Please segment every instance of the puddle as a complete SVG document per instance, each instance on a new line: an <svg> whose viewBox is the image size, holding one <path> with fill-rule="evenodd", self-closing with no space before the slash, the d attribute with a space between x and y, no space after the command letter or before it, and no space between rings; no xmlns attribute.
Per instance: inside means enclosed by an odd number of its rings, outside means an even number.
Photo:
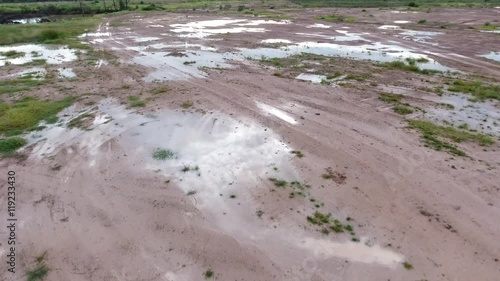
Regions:
<svg viewBox="0 0 500 281"><path fill-rule="evenodd" d="M494 51L490 52L489 54L481 55L480 56L488 59L493 60L500 62L500 52L492 52Z"/></svg>
<svg viewBox="0 0 500 281"><path fill-rule="evenodd" d="M281 171L293 177L294 171L289 163L291 158L290 150L272 131L249 120L239 121L221 113L207 114L186 113L170 110L163 111L147 116L134 113L110 99L102 102L96 107L79 112L73 107L65 109L60 115L63 125L75 117L92 111L95 116L89 130L85 131L75 128L70 129L60 125L48 125L44 130L30 133L27 138L30 144L36 144L33 150L35 157L48 157L65 147L75 146L89 153L89 167L99 156L98 151L102 145L111 139L115 139L127 148L128 154L133 158L138 155L141 160L138 166L154 171L161 170L161 174L177 182L184 191L197 190L197 196L204 195L205 200L212 198L218 198L220 193L233 184L240 184L246 180L259 181L270 171L269 165L273 163L279 167ZM176 153L176 159L161 161L153 159L152 154L155 148L168 148ZM181 172L185 164L192 167L199 166L198 171Z"/></svg>
<svg viewBox="0 0 500 281"><path fill-rule="evenodd" d="M157 52L153 53L147 52L141 52L141 55L137 56L133 59L133 62L144 66L153 68L154 70L145 77L145 81L149 82L156 81L161 81L180 80L192 78L202 78L206 77L206 73L203 70L203 68L230 68L233 66L225 61L232 60L242 60L242 58L230 53L220 53L207 51L189 50L191 51L182 52L180 56L172 52Z"/></svg>
<svg viewBox="0 0 500 281"><path fill-rule="evenodd" d="M16 24L35 24L43 22L41 21L47 19L37 18L26 18L24 19L18 19L10 21L11 23Z"/></svg>
<svg viewBox="0 0 500 281"><path fill-rule="evenodd" d="M411 30L404 30L406 31L400 33L395 37L399 37L405 40L408 40L416 42L435 46L439 44L435 42L430 42L435 39L433 38L438 35L443 34L442 32L419 31Z"/></svg>
<svg viewBox="0 0 500 281"><path fill-rule="evenodd" d="M399 26L393 25L381 25L383 26L379 26L378 29L392 30L401 29Z"/></svg>
<svg viewBox="0 0 500 281"><path fill-rule="evenodd" d="M440 97L435 97L431 99L437 103L444 103L453 105L455 109L447 109L443 107L430 108L426 108L426 116L432 119L440 121L444 121L452 123L456 126L467 124L469 128L482 132L500 136L500 108L497 108L492 102L471 102L467 100L472 96L457 94L447 94Z"/></svg>
<svg viewBox="0 0 500 281"><path fill-rule="evenodd" d="M346 260L389 267L400 266L403 256L377 245L369 246L364 237L361 243L334 241L330 239L309 237L311 234L299 230L291 232L286 228L276 229L264 224L255 216L256 200L253 192L260 188L267 189L262 183L267 180L270 172L275 173L280 177L292 180L297 178L295 170L290 161L294 156L290 154L291 149L273 132L249 119L236 120L222 113L202 114L165 110L143 115L135 113L111 99L106 99L97 106L79 112L74 105L59 114L62 123L49 125L41 131L30 133L27 138L33 148L31 158L47 158L63 150L69 153L74 153L74 149L78 149L78 159L87 165L86 169L102 169L101 165L109 165L109 157L107 145L112 142L127 152L117 165L134 165L134 169L155 172L161 180L169 180L173 183L172 188L178 187L187 193L192 192L192 196L186 197L200 210L214 215L214 225L240 243L258 245L277 263L301 265L301 261L314 256L318 261L332 264L334 257L344 264ZM78 116L89 112L93 112L91 127L86 131L75 128L70 129L65 127L68 121ZM175 157L163 161L154 159L152 155L156 148L169 149L175 153ZM233 201L225 199L232 192L237 192L238 197L245 198L236 208ZM272 167L279 167L279 171L272 172ZM187 166L191 167L189 171L181 172ZM273 108L265 104L257 103L260 109L262 105Z"/></svg>
<svg viewBox="0 0 500 281"><path fill-rule="evenodd" d="M255 59L261 59L262 57L273 58L282 58L303 53L308 53L326 56L337 56L355 59L366 60L370 60L378 62L387 62L399 60L403 60L407 58L424 58L428 60L428 63L418 63L419 68L442 71L452 71L454 70L440 64L424 54L419 54L398 45L388 45L377 42L372 44L367 44L354 46L329 43L306 42L302 42L292 45L276 48L241 49L242 57L249 57Z"/></svg>
<svg viewBox="0 0 500 281"><path fill-rule="evenodd" d="M72 78L76 77L76 75L72 69L73 68L59 68L58 70L60 78Z"/></svg>
<svg viewBox="0 0 500 281"><path fill-rule="evenodd" d="M392 21L395 23L398 24L403 24L410 23L410 21L402 20L401 20Z"/></svg>
<svg viewBox="0 0 500 281"><path fill-rule="evenodd" d="M321 83L324 79L325 81L327 77L324 75L311 74L301 73L294 79L300 80L313 82L311 83Z"/></svg>
<svg viewBox="0 0 500 281"><path fill-rule="evenodd" d="M255 33L261 33L267 31L265 28L245 27L246 26L254 26L266 24L288 24L289 21L258 20L251 21L244 19L222 19L220 20L212 20L193 22L182 24L171 24L170 27L172 27L171 31L178 34L179 37L196 38L204 38L215 34L238 33L246 32Z"/></svg>
<svg viewBox="0 0 500 281"><path fill-rule="evenodd" d="M259 108L267 113L277 117L282 120L294 125L298 123L296 120L287 113L277 108L260 102L256 102L256 103Z"/></svg>
<svg viewBox="0 0 500 281"><path fill-rule="evenodd" d="M321 34L301 33L295 33L296 35L300 35L310 37L318 37L323 38L329 40L345 42L352 41L370 41L361 37L362 34L357 33L353 33L346 30L335 30L335 32L342 34L344 35L339 36L334 36Z"/></svg>
<svg viewBox="0 0 500 281"><path fill-rule="evenodd" d="M285 39L264 39L266 40L262 40L261 43L273 44L280 43L287 43L285 44L293 43L289 40Z"/></svg>
<svg viewBox="0 0 500 281"><path fill-rule="evenodd" d="M9 58L0 55L0 66L4 66L6 64L13 64L17 65L29 63L34 60L38 60L43 59L49 64L61 64L61 63L73 61L77 59L77 50L67 48L66 46L39 45L33 44L26 44L28 45L23 45L0 47L0 53L3 53L11 51L21 52L25 54L21 57L13 58Z"/></svg>
<svg viewBox="0 0 500 281"><path fill-rule="evenodd" d="M307 26L307 28L329 28L332 27L324 24L318 23L317 23L312 25Z"/></svg>

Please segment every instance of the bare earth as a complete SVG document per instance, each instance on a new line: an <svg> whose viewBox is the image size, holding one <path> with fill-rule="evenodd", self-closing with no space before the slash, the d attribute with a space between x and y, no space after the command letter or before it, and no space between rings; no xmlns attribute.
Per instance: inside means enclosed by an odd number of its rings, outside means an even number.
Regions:
<svg viewBox="0 0 500 281"><path fill-rule="evenodd" d="M242 48L270 47L262 39L285 39L294 42L333 42L325 36L340 36L338 29L360 34L365 41L334 42L352 46L376 42L399 45L461 72L478 74L493 82L500 77L500 63L479 56L500 49L499 35L466 28L500 18L500 9L446 9L425 13L395 13L376 9L336 10L361 20L353 24L314 20L315 15L326 15L333 9L310 10L294 13L290 23L243 25L259 18L200 13L180 14L132 14L104 19L97 34L82 38L96 49L67 64L78 76L73 80L63 80L40 91L39 97L59 98L68 95L85 96L65 112L70 119L84 109L96 114L85 129L46 130L25 149L26 160L1 160L1 174L16 170L18 191L18 271L13 279L4 262L0 263L0 280L23 280L35 257L46 251L50 281L109 280L204 280L204 272L211 269L218 280L500 280L500 212L499 141L488 148L466 142L459 145L470 157L458 157L423 146L418 132L408 129L406 120L378 99L378 92L391 89L424 109L435 107L436 94L419 90L426 83L441 83L441 78L375 67L370 61L337 58L340 72L370 72L378 85L353 80L351 88L294 80L295 73L281 77L273 75L278 69L243 57L220 61L218 57L206 59L221 65L202 65L203 51L236 56ZM176 24L222 19L240 19L244 21L208 28L265 28L264 32L215 33L202 37L181 37L190 31L174 32ZM324 234L305 219L318 210L353 226L358 242L352 242L350 233ZM396 25L402 28L442 32L427 44L394 36L403 30L378 28L382 25ZM310 184L304 195L290 195L291 189L274 186L269 177ZM178 159L162 161L151 158L155 148L168 148L178 153ZM144 108L126 108L129 94L147 101ZM2 76L21 70L21 66L0 69ZM181 172L183 165L198 166L200 170ZM6 221L6 206L0 205L0 221ZM423 18L430 24L426 29L414 23ZM153 90L168 85L168 91L156 95ZM8 248L2 239L0 249L3 258ZM321 178L328 170L335 175L333 179ZM97 67L91 55L106 62ZM423 112L415 112L412 119L425 118ZM7 237L6 228L0 228L0 237ZM414 267L410 271L402 266L405 261ZM301 151L305 157L296 157L291 151ZM498 140L498 126L490 130ZM171 66L177 59L190 62ZM321 23L331 28L309 27ZM412 21L404 24L393 23L399 20ZM189 100L193 106L180 107ZM195 26L193 33L203 32Z"/></svg>

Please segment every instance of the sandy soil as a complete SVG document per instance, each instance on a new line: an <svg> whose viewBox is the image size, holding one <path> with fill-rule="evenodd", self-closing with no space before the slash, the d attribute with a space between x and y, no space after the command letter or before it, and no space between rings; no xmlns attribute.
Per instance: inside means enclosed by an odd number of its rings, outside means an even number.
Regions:
<svg viewBox="0 0 500 281"><path fill-rule="evenodd" d="M85 130L48 128L25 149L26 160L1 160L1 175L12 169L17 174L19 225L18 272L13 279L2 261L0 267L3 280L25 280L24 271L34 267L34 258L47 251L48 280L204 280L204 272L211 268L217 280L497 280L500 275L500 229L499 160L498 143L486 148L467 143L459 145L471 158L453 156L423 146L417 132L408 129L406 121L378 99L377 92L387 88L398 88L415 104L426 108L435 106L435 95L419 90L420 86L443 82L437 77L379 69L370 62L338 58L339 70L372 72L378 83L375 89L364 82L352 82L354 87L328 86L272 75L277 70L253 60L229 56L245 48L252 49L267 46L260 41L267 39L284 39L296 42L331 42L327 38L311 39L312 35L339 36L338 29L361 34L366 41L398 45L462 72L480 75L491 82L500 77L500 63L477 56L499 49L498 35L465 28L498 18L500 10L472 10L445 9L419 14L374 10L336 10L364 20L356 23L333 23L314 20L314 15L327 14L333 10L311 10L294 14L290 24L234 25L250 23L254 18L228 17L241 20L226 28L262 28L266 31L213 34L200 38L179 36L192 32L200 34L200 28L174 32L174 25L223 18L205 13L128 15L105 19L97 32L105 35L90 35L82 39L92 44L96 51L82 54L79 60L67 63L78 74L74 80L62 80L40 91L39 97L57 98L70 94L84 95L77 104L63 112L68 120L87 110L96 114ZM345 222L348 216L360 242L352 242L348 233L326 235L305 219L317 210ZM408 29L425 30L414 22L423 18L429 22L428 30L444 33L431 39L433 45L396 37L401 30L382 30L381 25L398 25ZM268 177L300 181L310 185L304 196L290 195L293 189L275 187ZM179 153L179 159L160 161L152 158L153 150L163 146ZM224 61L215 56L207 59L208 69L200 68L203 60L202 48L212 48L230 58ZM125 108L128 95L135 95L146 101L146 108ZM179 172L184 165L199 165L199 172ZM20 66L1 69L3 75L20 71ZM0 219L6 222L6 206L0 205ZM158 95L152 92L161 85L170 89ZM333 180L321 178L329 170L336 175ZM194 58L194 67L180 63L175 59L189 61ZM194 105L184 110L180 105L188 100ZM107 61L98 67L90 57ZM332 26L328 28L308 27L319 23ZM0 252L3 257L7 249L2 239ZM304 158L295 157L292 150L303 152ZM401 264L410 262L414 269L406 270ZM341 44L358 45L364 43L354 40ZM414 23L394 24L397 20L408 20ZM148 82L148 76L155 72L160 74ZM164 56L165 49L177 56ZM0 236L6 237L6 230L1 228Z"/></svg>

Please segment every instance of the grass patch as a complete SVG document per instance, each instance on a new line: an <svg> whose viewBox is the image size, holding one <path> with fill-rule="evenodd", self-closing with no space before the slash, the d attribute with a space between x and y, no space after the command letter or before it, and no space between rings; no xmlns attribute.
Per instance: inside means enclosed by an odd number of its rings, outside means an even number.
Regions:
<svg viewBox="0 0 500 281"><path fill-rule="evenodd" d="M378 98L382 101L388 103L396 103L400 102L400 101L403 96L400 94L385 93L381 93Z"/></svg>
<svg viewBox="0 0 500 281"><path fill-rule="evenodd" d="M152 157L157 160L163 160L161 161L177 158L177 157L176 153L169 149L156 148L153 152Z"/></svg>
<svg viewBox="0 0 500 281"><path fill-rule="evenodd" d="M320 20L330 21L337 22L356 22L357 20L356 18L352 17L347 17L342 15L332 14L331 15L321 16L316 16L313 18Z"/></svg>
<svg viewBox="0 0 500 281"><path fill-rule="evenodd" d="M396 105L392 108L393 110L393 111L401 115L405 115L410 114L414 112L412 108L407 106L401 105Z"/></svg>
<svg viewBox="0 0 500 281"><path fill-rule="evenodd" d="M4 80L0 81L0 94L8 94L17 92L30 90L31 88L39 86L46 84L46 81L42 80L32 79L35 78L33 75L29 74L18 78L9 80Z"/></svg>
<svg viewBox="0 0 500 281"><path fill-rule="evenodd" d="M489 99L500 100L500 86L496 85L491 85L478 81L472 81L456 80L448 89L449 91L467 93L472 95L478 100L483 101Z"/></svg>
<svg viewBox="0 0 500 281"><path fill-rule="evenodd" d="M0 111L0 133L7 135L17 132L23 132L28 129L36 127L40 121L53 118L63 109L72 104L74 98L69 97L56 101L41 101L34 98L26 98L11 105L1 104L0 105L4 110Z"/></svg>
<svg viewBox="0 0 500 281"><path fill-rule="evenodd" d="M466 154L455 146L442 140L443 139L448 139L457 143L469 141L477 143L482 146L492 145L494 142L493 138L487 135L478 133L473 133L455 128L450 126L440 126L428 121L416 120L407 120L411 128L419 130L422 134L423 141L427 147L431 147L439 151L443 150L458 156L466 156Z"/></svg>
<svg viewBox="0 0 500 281"><path fill-rule="evenodd" d="M299 158L303 158L305 156L301 151L295 150L290 152L295 155L295 156Z"/></svg>
<svg viewBox="0 0 500 281"><path fill-rule="evenodd" d="M193 106L193 102L191 101L186 101L182 103L181 106L182 108L187 109Z"/></svg>
<svg viewBox="0 0 500 281"><path fill-rule="evenodd" d="M267 63L279 68L284 67L284 63L282 58L267 58L263 57L260 61L260 62Z"/></svg>
<svg viewBox="0 0 500 281"><path fill-rule="evenodd" d="M26 140L24 138L18 137L10 137L12 138L0 139L0 155L5 156L11 155L15 153L16 150L20 148L26 144Z"/></svg>
<svg viewBox="0 0 500 281"><path fill-rule="evenodd" d="M13 50L5 52L0 52L0 56L5 56L7 58L16 58L24 56L25 54L24 52L20 52Z"/></svg>
<svg viewBox="0 0 500 281"><path fill-rule="evenodd" d="M89 47L81 44L77 37L79 35L83 33L87 30L94 30L100 21L100 17L96 16L91 17L79 18L68 20L61 20L54 22L34 24L10 25L3 25L0 31L0 45L7 45L19 43L34 43L57 44L67 44L72 47L85 48Z"/></svg>
<svg viewBox="0 0 500 281"><path fill-rule="evenodd" d="M424 74L429 74L438 73L441 71L425 69L420 69L416 63L419 60L426 60L425 58L417 59L408 58L406 59L408 63L407 65L404 61L396 61L380 63L377 65L391 69L396 69L400 70L407 71Z"/></svg>
<svg viewBox="0 0 500 281"><path fill-rule="evenodd" d="M42 264L40 264L32 270L28 271L27 270L26 276L27 274L27 281L33 281L42 280L45 278L49 271L49 269L46 265Z"/></svg>
<svg viewBox="0 0 500 281"><path fill-rule="evenodd" d="M151 91L152 94L156 95L168 92L169 90L170 92L170 88L166 86L162 86L154 88Z"/></svg>
<svg viewBox="0 0 500 281"><path fill-rule="evenodd" d="M268 179L272 182L273 182L276 187L286 187L288 184L288 182L284 180L280 179L272 178L272 177Z"/></svg>
<svg viewBox="0 0 500 281"><path fill-rule="evenodd" d="M402 263L403 267L407 270L411 270L413 269L413 265L408 262L406 262L406 261Z"/></svg>
<svg viewBox="0 0 500 281"><path fill-rule="evenodd" d="M128 96L128 101L129 101L128 105L130 108L139 107L143 107L145 106L145 102L142 100L138 98L140 97L134 96Z"/></svg>
<svg viewBox="0 0 500 281"><path fill-rule="evenodd" d="M214 271L210 269L209 269L203 273L204 278L207 279L212 278L214 275Z"/></svg>

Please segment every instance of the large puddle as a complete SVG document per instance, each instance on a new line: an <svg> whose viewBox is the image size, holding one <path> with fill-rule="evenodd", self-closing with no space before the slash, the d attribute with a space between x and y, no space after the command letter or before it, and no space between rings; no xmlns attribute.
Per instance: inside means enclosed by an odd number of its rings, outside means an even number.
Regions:
<svg viewBox="0 0 500 281"><path fill-rule="evenodd" d="M180 37L193 38L203 38L217 34L251 32L263 32L268 31L264 28L254 27L251 26L278 24L288 24L289 21L259 20L231 19L226 18L226 19L191 22L183 24L170 24L171 31L175 33Z"/></svg>
<svg viewBox="0 0 500 281"><path fill-rule="evenodd" d="M299 229L291 233L282 228L276 229L264 224L255 215L255 208L260 204L252 195L252 190L265 188L270 173L289 180L299 179L291 162L294 156L290 153L291 149L274 132L250 119L236 120L222 113L202 114L168 110L143 115L135 113L109 99L96 106L81 110L71 107L60 113L60 123L32 133L27 136L29 143L34 145L31 157L36 159L50 157L61 151L75 154L75 160L82 161L82 169L100 169L100 165L109 161L106 151L110 140L126 151L119 165L133 165L136 169L149 170L182 189L197 208L215 216L215 220L220 229L242 243L256 244L278 263L292 256L296 259L293 265L320 251L321 261L330 264L335 257L343 262L347 259L354 262L379 265L393 268L401 264L404 257L380 246L328 238L313 238L306 232ZM89 118L86 129L67 128L68 122L80 116ZM153 158L154 152L163 148L171 154L165 159ZM231 193L244 197L241 204L226 198ZM257 103L258 107L265 110L261 103ZM278 167L279 171L272 168Z"/></svg>
<svg viewBox="0 0 500 281"><path fill-rule="evenodd" d="M7 64L13 64L18 65L30 63L36 60L45 60L49 64L59 64L76 60L77 58L77 50L71 49L65 46L42 45L32 44L25 45L19 45L0 47L0 66L3 66ZM10 52L18 52L19 55L9 57L7 54Z"/></svg>

